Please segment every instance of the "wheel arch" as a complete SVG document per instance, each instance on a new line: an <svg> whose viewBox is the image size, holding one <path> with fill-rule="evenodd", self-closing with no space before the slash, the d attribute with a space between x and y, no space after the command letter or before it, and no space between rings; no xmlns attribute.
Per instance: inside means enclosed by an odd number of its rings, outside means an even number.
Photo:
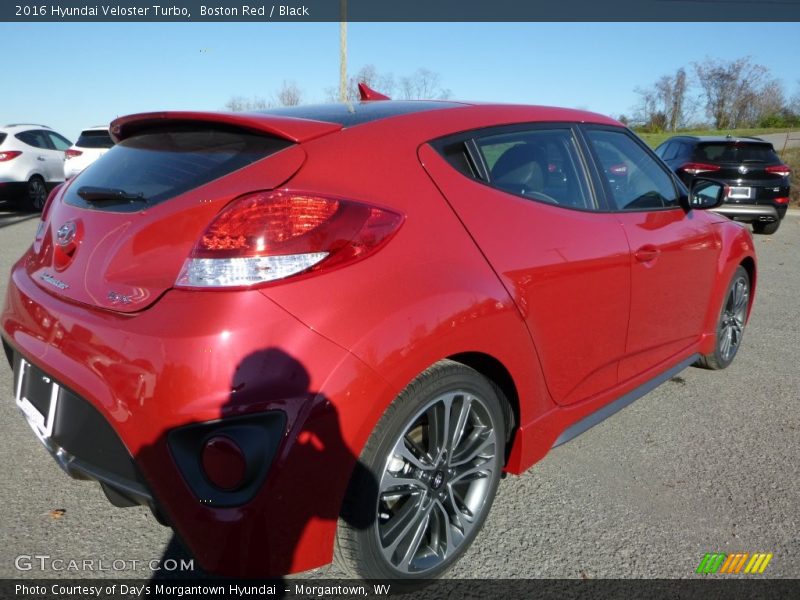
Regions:
<svg viewBox="0 0 800 600"><path fill-rule="evenodd" d="M502 362L490 355L482 352L465 352L448 356L447 359L467 366L475 370L498 387L502 394L503 406L506 425L506 436L505 459L507 460L516 437L520 420L520 399L516 384L511 374Z"/></svg>

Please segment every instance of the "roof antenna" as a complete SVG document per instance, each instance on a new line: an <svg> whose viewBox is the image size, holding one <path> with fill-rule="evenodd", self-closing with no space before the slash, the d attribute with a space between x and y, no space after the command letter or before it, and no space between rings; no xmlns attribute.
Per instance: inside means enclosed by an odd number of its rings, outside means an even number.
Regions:
<svg viewBox="0 0 800 600"><path fill-rule="evenodd" d="M360 95L360 100L363 102L367 101L371 101L390 100L391 98L372 89L367 84L363 82L359 82L358 87Z"/></svg>

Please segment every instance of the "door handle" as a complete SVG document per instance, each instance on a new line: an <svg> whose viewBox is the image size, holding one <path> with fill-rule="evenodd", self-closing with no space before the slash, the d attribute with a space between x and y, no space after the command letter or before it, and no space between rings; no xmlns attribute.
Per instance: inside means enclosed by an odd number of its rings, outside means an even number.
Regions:
<svg viewBox="0 0 800 600"><path fill-rule="evenodd" d="M46 159L45 157L39 156L37 158L38 161L45 161Z"/></svg>
<svg viewBox="0 0 800 600"><path fill-rule="evenodd" d="M648 244L641 247L634 253L634 256L638 262L646 263L654 261L659 255L660 251L657 247Z"/></svg>

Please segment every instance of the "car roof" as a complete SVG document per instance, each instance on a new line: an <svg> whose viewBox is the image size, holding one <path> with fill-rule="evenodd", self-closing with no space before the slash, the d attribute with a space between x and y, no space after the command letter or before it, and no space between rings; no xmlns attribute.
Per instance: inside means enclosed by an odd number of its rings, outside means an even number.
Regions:
<svg viewBox="0 0 800 600"><path fill-rule="evenodd" d="M108 132L109 128L107 125L102 125L98 126L95 126L83 128L80 133L91 131L104 131Z"/></svg>
<svg viewBox="0 0 800 600"><path fill-rule="evenodd" d="M2 130L8 133L11 133L33 129L45 129L52 130L52 128L46 125L25 123L13 123L4 126L0 128Z"/></svg>
<svg viewBox="0 0 800 600"><path fill-rule="evenodd" d="M275 108L264 111L243 113L225 112L198 112L172 111L134 114L114 119L110 128L112 136L117 142L140 131L169 124L184 123L208 123L245 128L270 134L299 143L352 127L396 119L403 119L407 125L419 125L433 137L447 133L443 128L449 127L452 132L496 125L510 125L529 122L567 122L590 123L623 127L618 121L606 116L582 110L530 105L499 104L447 101L406 101L376 100L361 102Z"/></svg>
<svg viewBox="0 0 800 600"><path fill-rule="evenodd" d="M752 136L702 136L680 135L668 138L664 143L671 141L678 140L690 141L700 143L753 143L753 142L766 144L770 143L758 137Z"/></svg>

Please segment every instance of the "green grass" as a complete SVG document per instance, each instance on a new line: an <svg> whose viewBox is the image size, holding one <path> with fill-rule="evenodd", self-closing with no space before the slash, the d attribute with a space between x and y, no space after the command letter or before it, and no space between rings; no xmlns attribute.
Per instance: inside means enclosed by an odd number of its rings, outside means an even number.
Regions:
<svg viewBox="0 0 800 600"><path fill-rule="evenodd" d="M762 134L783 133L794 131L790 128L776 128L772 129L762 128L761 129L755 128L756 129L706 130L681 130L674 132L649 133L637 132L637 135L653 148L655 148L667 139L675 135L700 135L723 136L730 135L735 137L740 136L757 136ZM780 151L780 147L775 149Z"/></svg>
<svg viewBox="0 0 800 600"><path fill-rule="evenodd" d="M800 207L800 147L787 150L781 154L782 160L792 169L790 195L790 206L796 207Z"/></svg>

